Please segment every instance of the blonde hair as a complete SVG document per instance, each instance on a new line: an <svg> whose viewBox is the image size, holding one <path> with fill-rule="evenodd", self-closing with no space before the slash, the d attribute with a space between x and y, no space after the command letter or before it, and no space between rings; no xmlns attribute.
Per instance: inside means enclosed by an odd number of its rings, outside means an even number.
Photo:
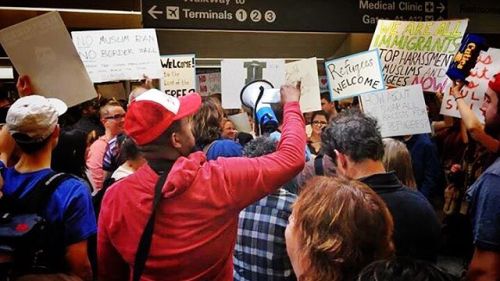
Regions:
<svg viewBox="0 0 500 281"><path fill-rule="evenodd" d="M294 221L297 228L296 234L301 245L306 263L304 273L300 280L309 281L331 280L336 281L353 279L363 267L376 260L392 256L394 249L392 241L393 225L392 218L384 202L374 191L364 184L357 181L323 176L314 178L307 182L302 192L293 207Z"/></svg>
<svg viewBox="0 0 500 281"><path fill-rule="evenodd" d="M416 182L414 176L412 165L411 156L405 144L397 140L390 138L383 139L384 147L384 155L382 160L386 171L394 171L399 180L400 180L404 185L416 190Z"/></svg>

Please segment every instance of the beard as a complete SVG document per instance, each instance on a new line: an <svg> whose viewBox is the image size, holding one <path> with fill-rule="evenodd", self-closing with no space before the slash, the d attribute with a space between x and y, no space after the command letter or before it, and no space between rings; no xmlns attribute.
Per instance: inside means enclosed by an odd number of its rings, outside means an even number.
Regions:
<svg viewBox="0 0 500 281"><path fill-rule="evenodd" d="M485 120L485 133L495 138L498 138L500 135L500 116L496 115L494 119L495 120Z"/></svg>

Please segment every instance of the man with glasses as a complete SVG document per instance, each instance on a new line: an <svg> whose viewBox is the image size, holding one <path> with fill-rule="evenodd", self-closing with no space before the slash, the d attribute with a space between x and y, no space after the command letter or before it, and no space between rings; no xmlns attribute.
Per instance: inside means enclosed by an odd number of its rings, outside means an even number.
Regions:
<svg viewBox="0 0 500 281"><path fill-rule="evenodd" d="M88 150L86 161L86 167L87 165L89 179L93 187L94 192L102 188L104 179L103 160L108 142L119 134L123 132L124 124L125 111L119 102L112 100L100 108L99 112L101 121L105 129L105 134L95 141L92 144Z"/></svg>

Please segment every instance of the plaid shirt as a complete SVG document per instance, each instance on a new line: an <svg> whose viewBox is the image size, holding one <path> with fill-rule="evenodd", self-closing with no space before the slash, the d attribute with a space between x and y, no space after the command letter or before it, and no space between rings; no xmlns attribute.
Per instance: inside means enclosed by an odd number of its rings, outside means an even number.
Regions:
<svg viewBox="0 0 500 281"><path fill-rule="evenodd" d="M233 259L234 265L234 280L296 280L286 249L284 232L288 223L288 219L291 213L291 206L297 197L296 195L289 192L282 188L272 194L249 206L241 212L239 216L238 233Z"/></svg>

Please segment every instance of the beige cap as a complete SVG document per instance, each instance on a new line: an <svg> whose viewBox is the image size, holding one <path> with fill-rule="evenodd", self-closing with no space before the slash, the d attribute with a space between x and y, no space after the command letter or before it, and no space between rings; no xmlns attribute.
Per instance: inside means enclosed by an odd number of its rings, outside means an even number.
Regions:
<svg viewBox="0 0 500 281"><path fill-rule="evenodd" d="M35 143L43 141L52 134L57 124L59 116L66 112L67 108L66 104L61 100L54 98L47 98L37 95L31 95L20 98L13 103L8 111L6 118L6 125L9 132L14 138L16 141L20 141L24 143Z"/></svg>

